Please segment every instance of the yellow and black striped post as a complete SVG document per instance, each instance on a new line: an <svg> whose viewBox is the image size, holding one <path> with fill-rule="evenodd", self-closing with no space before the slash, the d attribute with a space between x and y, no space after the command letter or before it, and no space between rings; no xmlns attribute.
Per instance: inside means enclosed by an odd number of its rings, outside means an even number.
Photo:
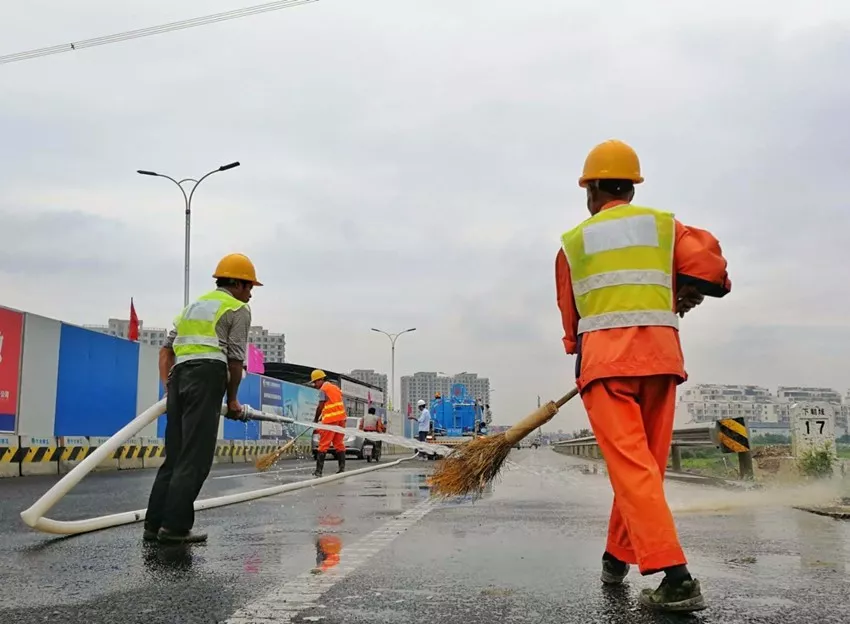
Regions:
<svg viewBox="0 0 850 624"><path fill-rule="evenodd" d="M717 441L723 453L737 453L739 461L739 470L741 478L753 478L753 469L749 436L744 417L717 420L716 427Z"/></svg>

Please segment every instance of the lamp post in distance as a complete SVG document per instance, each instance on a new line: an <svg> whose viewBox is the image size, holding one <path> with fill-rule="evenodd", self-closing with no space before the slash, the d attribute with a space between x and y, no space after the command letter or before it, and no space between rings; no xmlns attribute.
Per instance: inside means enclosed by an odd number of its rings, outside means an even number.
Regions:
<svg viewBox="0 0 850 624"><path fill-rule="evenodd" d="M389 407L391 411L394 405L395 387L395 344L397 339L403 334L416 331L415 327L401 331L395 334L392 334L383 330L375 328L371 328L372 331L386 335L389 339L391 343L391 374Z"/></svg>
<svg viewBox="0 0 850 624"><path fill-rule="evenodd" d="M172 177L167 175L148 170L137 170L137 174L148 176L164 178L171 181L176 184L183 194L185 209L185 238L184 261L184 307L188 306L189 300L190 258L191 203L195 191L204 179L215 173L226 171L240 166L240 161L235 161L217 168L205 174L198 179L190 178L186 178L179 181ZM188 182L194 183L188 195L183 185Z"/></svg>

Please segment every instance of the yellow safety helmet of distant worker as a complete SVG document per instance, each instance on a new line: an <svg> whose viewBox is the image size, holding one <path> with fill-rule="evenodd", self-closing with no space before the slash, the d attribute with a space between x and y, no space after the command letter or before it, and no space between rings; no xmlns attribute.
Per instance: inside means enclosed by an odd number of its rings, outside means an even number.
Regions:
<svg viewBox="0 0 850 624"><path fill-rule="evenodd" d="M326 373L321 370L317 369L312 371L311 376L311 382L314 382L326 378Z"/></svg>
<svg viewBox="0 0 850 624"><path fill-rule="evenodd" d="M582 175L579 180L579 186L585 188L590 181L607 179L622 180L628 180L636 184L642 183L644 179L641 174L639 159L634 149L624 142L612 139L599 144L592 149L588 154L585 161Z"/></svg>
<svg viewBox="0 0 850 624"><path fill-rule="evenodd" d="M240 280L249 282L256 286L264 285L257 280L256 273L254 265L246 255L239 253L232 253L223 257L219 262L213 275L215 279L226 278Z"/></svg>

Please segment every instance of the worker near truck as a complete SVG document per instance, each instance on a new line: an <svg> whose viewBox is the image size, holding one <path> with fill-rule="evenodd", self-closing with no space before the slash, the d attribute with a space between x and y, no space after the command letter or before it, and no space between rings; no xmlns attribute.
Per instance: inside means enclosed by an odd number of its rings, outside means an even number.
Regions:
<svg viewBox="0 0 850 624"><path fill-rule="evenodd" d="M666 574L658 589L642 591L640 603L650 608L667 611L694 611L706 608L698 580L691 576L663 490L663 478L671 443L677 385L687 380L678 331L678 318L701 303L704 297L723 297L732 289L719 243L709 232L681 224L673 214L632 204L636 184L643 183L638 156L629 145L611 139L591 149L578 185L585 189L590 218L563 235L555 266L557 295L564 331L563 343L567 353L577 355L575 375L595 435L606 461L615 496L602 565L602 580L607 586L622 583L634 563L644 576L662 571Z"/></svg>
<svg viewBox="0 0 850 624"><path fill-rule="evenodd" d="M425 401L420 399L417 403L417 408L419 411L419 415L417 421L417 435L419 442L426 442L427 437L430 432L432 423L431 416ZM420 459L427 459L427 454L420 450L419 455Z"/></svg>
<svg viewBox="0 0 850 624"><path fill-rule="evenodd" d="M314 422L321 420L323 424L345 427L346 413L341 388L327 380L325 372L317 369L311 372L311 385L319 391L319 399L314 418ZM322 477L326 453L333 447L338 464L338 474L345 471L345 433L323 430L319 430L319 441L317 451L317 462L314 476Z"/></svg>
<svg viewBox="0 0 850 624"><path fill-rule="evenodd" d="M383 422L383 419L378 415L374 406L369 406L367 413L363 421L363 431L370 432L383 433L386 429ZM374 455L376 458L380 457L382 448L382 442L379 440L373 442L374 448Z"/></svg>
<svg viewBox="0 0 850 624"><path fill-rule="evenodd" d="M253 287L263 285L257 281L255 267L247 256L236 253L223 257L215 270L216 290L202 296L180 313L159 354L159 373L166 395L165 461L158 471L150 494L144 528L144 540L168 543L206 542L207 534L191 532L194 522L194 503L209 472L214 458L223 398L226 394L228 419L244 420L243 410L236 396L242 377L251 318L249 305Z"/></svg>

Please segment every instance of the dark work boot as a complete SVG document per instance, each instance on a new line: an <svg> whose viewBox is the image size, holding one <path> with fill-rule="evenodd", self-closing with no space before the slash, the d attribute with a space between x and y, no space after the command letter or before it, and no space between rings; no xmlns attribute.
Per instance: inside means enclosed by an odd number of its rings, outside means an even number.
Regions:
<svg viewBox="0 0 850 624"><path fill-rule="evenodd" d="M146 542L154 542L158 540L158 533L159 529L151 526L145 525L143 533L143 540Z"/></svg>
<svg viewBox="0 0 850 624"><path fill-rule="evenodd" d="M692 579L673 581L665 576L657 590L644 589L639 598L640 604L648 608L658 611L686 613L703 610L708 607L702 595L699 581L693 578Z"/></svg>
<svg viewBox="0 0 850 624"><path fill-rule="evenodd" d="M626 563L619 560L606 552L603 556L601 579L602 583L606 585L617 585L622 584L629 572L630 566Z"/></svg>
<svg viewBox="0 0 850 624"><path fill-rule="evenodd" d="M344 451L337 451L336 456L338 463L338 469L337 474L341 473L345 471L345 459L346 459Z"/></svg>
<svg viewBox="0 0 850 624"><path fill-rule="evenodd" d="M316 469L312 475L318 478L322 477L323 472L323 468L325 461L325 453L317 453L317 458Z"/></svg>
<svg viewBox="0 0 850 624"><path fill-rule="evenodd" d="M166 529L161 528L158 533L158 541L163 544L180 544L201 543L207 541L207 535L203 533L194 533L190 532L184 533L175 533Z"/></svg>

